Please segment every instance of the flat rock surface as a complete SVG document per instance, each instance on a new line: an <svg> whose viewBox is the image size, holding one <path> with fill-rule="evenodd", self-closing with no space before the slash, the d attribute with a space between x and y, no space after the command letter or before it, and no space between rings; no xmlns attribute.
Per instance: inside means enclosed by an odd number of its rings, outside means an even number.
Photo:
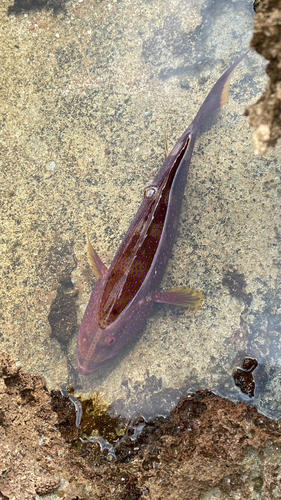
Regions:
<svg viewBox="0 0 281 500"><path fill-rule="evenodd" d="M2 61L0 97L2 102L0 140L1 238L1 324L0 337L2 348L29 369L44 374L49 388L59 388L70 382L78 392L100 391L110 404L118 399L118 411L128 416L138 412L149 416L172 409L183 392L204 387L236 399L250 397L234 383L233 372L249 357L257 361L254 403L269 416L277 418L281 415L279 382L280 280L280 198L278 188L280 170L278 150L265 159L254 157L250 129L243 114L245 107L263 89L264 77L259 61L250 55L237 69L232 80L229 103L199 140L194 153L183 207L178 237L162 288L185 285L201 288L207 300L196 315L180 308L158 307L141 337L108 367L92 377L82 377L77 373L76 358L77 333L94 281L87 254L86 231L105 264L109 265L143 196L144 189L156 174L164 158L164 135L166 131L170 149L193 118L206 95L223 71L248 47L253 19L252 7L244 2L163 1L97 2L93 0L60 2L4 0L0 5ZM168 389L170 395L165 406L157 392Z"/></svg>

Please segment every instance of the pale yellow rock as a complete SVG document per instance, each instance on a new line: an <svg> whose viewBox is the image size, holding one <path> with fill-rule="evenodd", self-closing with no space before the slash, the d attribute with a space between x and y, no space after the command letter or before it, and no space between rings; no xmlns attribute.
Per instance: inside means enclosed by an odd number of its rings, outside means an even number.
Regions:
<svg viewBox="0 0 281 500"><path fill-rule="evenodd" d="M255 154L258 155L264 155L267 150L267 146L270 136L270 130L269 126L265 124L261 124L256 130L254 133L253 137L255 148Z"/></svg>

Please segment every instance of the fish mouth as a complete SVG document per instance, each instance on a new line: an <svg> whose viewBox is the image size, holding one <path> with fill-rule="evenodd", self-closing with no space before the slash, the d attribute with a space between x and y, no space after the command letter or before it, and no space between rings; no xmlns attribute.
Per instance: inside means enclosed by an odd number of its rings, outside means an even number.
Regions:
<svg viewBox="0 0 281 500"><path fill-rule="evenodd" d="M88 362L83 359L80 358L79 353L77 356L77 362L79 373L86 376L99 371L99 369L105 365L109 360L110 359L106 359L102 361L98 362Z"/></svg>
<svg viewBox="0 0 281 500"><path fill-rule="evenodd" d="M84 376L90 375L90 374L95 372L96 371L95 368L89 368L84 366L80 364L78 364L78 368L79 372L81 375L86 375Z"/></svg>
<svg viewBox="0 0 281 500"><path fill-rule="evenodd" d="M86 376L96 372L99 370L100 366L96 364L94 365L85 364L78 361L78 369L80 374Z"/></svg>

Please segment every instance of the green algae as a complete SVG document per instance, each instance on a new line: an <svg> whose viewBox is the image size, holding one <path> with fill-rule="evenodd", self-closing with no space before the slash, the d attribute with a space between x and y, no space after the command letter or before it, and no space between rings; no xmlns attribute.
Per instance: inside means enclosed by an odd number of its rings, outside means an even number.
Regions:
<svg viewBox="0 0 281 500"><path fill-rule="evenodd" d="M51 391L51 395L53 408L58 416L58 426L64 439L73 446L80 449L84 446L81 440L87 441L93 438L99 438L112 445L116 444L126 433L128 425L124 418L116 417L112 417L109 412L109 403L105 401L101 394L97 393L93 393L87 396L79 396L76 400L82 404L82 416L80 424L78 428L76 424L75 406L71 400L63 395L61 391ZM73 394L73 388L69 387L69 394Z"/></svg>

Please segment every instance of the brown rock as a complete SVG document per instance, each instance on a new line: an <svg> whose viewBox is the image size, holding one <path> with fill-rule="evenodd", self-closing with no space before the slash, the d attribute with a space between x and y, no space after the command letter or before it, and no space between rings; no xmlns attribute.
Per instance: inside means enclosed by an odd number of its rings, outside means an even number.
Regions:
<svg viewBox="0 0 281 500"><path fill-rule="evenodd" d="M259 100L253 105L245 111L249 118L249 122L254 129L254 136L255 150L257 154L264 154L269 146L274 146L281 135L281 75L280 71L281 63L281 0L262 0L257 8L257 12L255 20L253 37L251 43L251 47L269 61L266 71L270 79L268 83L265 91Z"/></svg>
<svg viewBox="0 0 281 500"><path fill-rule="evenodd" d="M67 444L58 430L58 420L43 378L39 376L26 373L5 354L0 355L0 495L18 500L32 500L35 496L53 492L59 487L59 497L68 500L105 498L109 500L132 500L148 498L152 500L178 499L187 500L250 498L281 498L281 487L278 478L281 455L279 447L281 432L280 424L260 415L257 410L244 403L236 404L206 391L183 397L168 419L158 418L148 424L137 440L133 441L129 438L116 448L117 459L111 462L101 453L97 444L78 445L77 433L73 433L73 442Z"/></svg>

